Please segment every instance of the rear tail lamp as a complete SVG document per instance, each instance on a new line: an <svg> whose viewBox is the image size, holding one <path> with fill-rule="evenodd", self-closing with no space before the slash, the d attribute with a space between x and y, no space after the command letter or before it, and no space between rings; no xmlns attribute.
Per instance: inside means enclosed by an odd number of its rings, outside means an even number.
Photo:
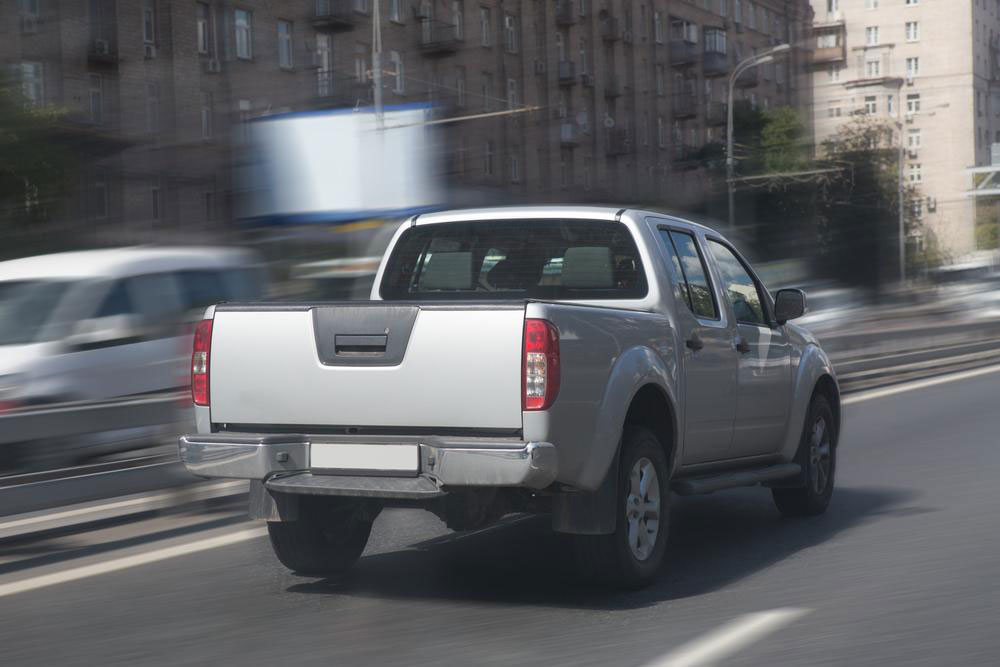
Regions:
<svg viewBox="0 0 1000 667"><path fill-rule="evenodd" d="M210 405L210 355L213 320L206 319L199 322L195 329L193 341L193 349L191 363L191 389L192 399L195 405L206 406Z"/></svg>
<svg viewBox="0 0 1000 667"><path fill-rule="evenodd" d="M526 319L524 325L524 350L522 364L522 406L524 410L544 410L550 407L558 394L560 386L560 359L558 331L552 323L541 319Z"/></svg>

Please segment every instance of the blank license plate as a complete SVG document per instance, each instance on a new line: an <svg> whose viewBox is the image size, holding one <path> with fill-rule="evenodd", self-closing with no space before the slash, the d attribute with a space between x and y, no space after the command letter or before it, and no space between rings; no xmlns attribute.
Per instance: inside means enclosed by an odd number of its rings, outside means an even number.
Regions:
<svg viewBox="0 0 1000 667"><path fill-rule="evenodd" d="M415 473L419 471L419 446L415 444L386 444L382 445L356 444L315 443L311 444L311 467L316 468L363 472L390 472Z"/></svg>

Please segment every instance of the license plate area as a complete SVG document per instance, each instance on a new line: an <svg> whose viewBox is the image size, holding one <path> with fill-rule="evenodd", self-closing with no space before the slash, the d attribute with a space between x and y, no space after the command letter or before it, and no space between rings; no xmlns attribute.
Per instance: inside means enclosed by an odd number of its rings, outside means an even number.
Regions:
<svg viewBox="0 0 1000 667"><path fill-rule="evenodd" d="M419 472L419 444L362 444L313 442L311 446L310 467L316 471L356 475L385 476L416 476Z"/></svg>

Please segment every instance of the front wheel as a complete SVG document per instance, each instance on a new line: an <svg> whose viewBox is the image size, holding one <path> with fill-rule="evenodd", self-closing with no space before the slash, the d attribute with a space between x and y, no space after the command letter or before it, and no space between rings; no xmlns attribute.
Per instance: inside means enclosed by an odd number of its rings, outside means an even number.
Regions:
<svg viewBox="0 0 1000 667"><path fill-rule="evenodd" d="M367 543L377 511L360 502L336 498L305 496L300 498L299 520L286 522L268 522L268 530L273 550L280 562L294 572L306 575L328 576L345 572L359 559Z"/></svg>
<svg viewBox="0 0 1000 667"><path fill-rule="evenodd" d="M616 501L616 528L613 534L592 536L576 536L575 548L578 562L585 575L622 588L634 589L646 586L654 580L664 558L668 529L670 492L668 462L663 447L654 433L647 428L626 428L622 443Z"/></svg>
<svg viewBox="0 0 1000 667"><path fill-rule="evenodd" d="M805 482L803 486L791 488L773 488L772 493L775 504L782 515L794 517L815 516L826 512L833 492L836 463L837 427L828 399L818 393L811 401L795 461L801 465Z"/></svg>

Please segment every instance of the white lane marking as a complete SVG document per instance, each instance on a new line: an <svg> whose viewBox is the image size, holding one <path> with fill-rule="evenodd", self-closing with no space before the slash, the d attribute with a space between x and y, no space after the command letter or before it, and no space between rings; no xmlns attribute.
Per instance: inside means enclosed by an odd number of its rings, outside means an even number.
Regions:
<svg viewBox="0 0 1000 667"><path fill-rule="evenodd" d="M192 489L183 488L173 491L140 496L113 502L76 508L52 513L38 514L22 518L0 522L0 536L9 536L9 532L43 523L53 523L94 514L101 514L129 508L130 512L138 512L172 505L228 495L235 495L239 493L237 487L247 488L246 479L215 483Z"/></svg>
<svg viewBox="0 0 1000 667"><path fill-rule="evenodd" d="M710 632L682 645L656 660L647 663L646 667L696 667L714 664L813 611L801 608L780 608L772 610L748 614L740 617Z"/></svg>
<svg viewBox="0 0 1000 667"><path fill-rule="evenodd" d="M255 527L177 545L97 563L82 566L0 585L0 597L3 597L122 570L229 545L257 538L267 534L267 529L263 527Z"/></svg>
<svg viewBox="0 0 1000 667"><path fill-rule="evenodd" d="M844 397L841 402L845 405L883 397L933 386L972 378L993 373L1000 372L1000 365L993 365L988 367L959 372L884 388L865 391Z"/></svg>

